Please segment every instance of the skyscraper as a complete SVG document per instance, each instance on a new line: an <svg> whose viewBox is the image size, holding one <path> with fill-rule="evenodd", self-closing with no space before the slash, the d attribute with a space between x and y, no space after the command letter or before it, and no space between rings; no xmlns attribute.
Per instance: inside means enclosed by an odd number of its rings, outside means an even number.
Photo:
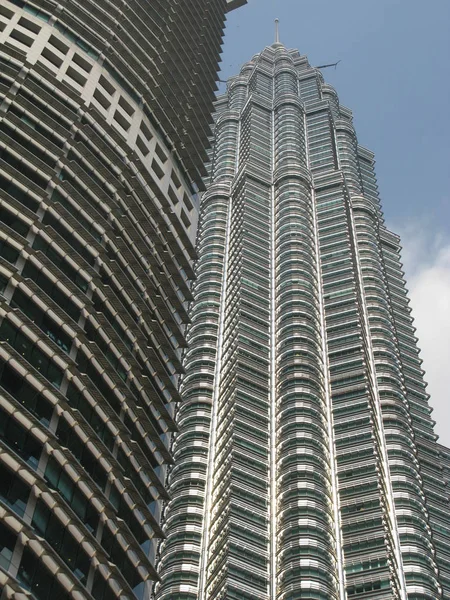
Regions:
<svg viewBox="0 0 450 600"><path fill-rule="evenodd" d="M437 445L401 266L399 237L385 228L375 179L373 154L358 144L350 110L340 105L337 94L305 57L277 42L242 67L239 75L229 80L226 94L218 98L209 184L201 202L197 273L183 380L169 490L172 497L164 516L167 538L162 544L157 600L332 600L336 599L431 600L450 598L450 508L443 478L448 477L448 451Z"/></svg>
<svg viewBox="0 0 450 600"><path fill-rule="evenodd" d="M126 2L79 0L0 0L0 597L43 600L143 598L149 590L147 583L157 577L153 562L156 538L160 537L159 504L168 497L164 485L166 465L172 461L169 449L170 432L175 429L172 402L178 399L177 384L189 300L198 212L197 189L201 187L225 12L246 2L237 0L130 0Z"/></svg>

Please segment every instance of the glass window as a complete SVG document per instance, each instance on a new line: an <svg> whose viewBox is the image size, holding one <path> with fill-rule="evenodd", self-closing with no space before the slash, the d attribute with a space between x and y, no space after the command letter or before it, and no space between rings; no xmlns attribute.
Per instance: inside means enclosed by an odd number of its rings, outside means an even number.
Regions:
<svg viewBox="0 0 450 600"><path fill-rule="evenodd" d="M98 513L85 496L68 476L62 468L53 457L49 458L44 476L50 487L58 491L63 498L71 507L77 515L91 532L95 532L97 528L99 519Z"/></svg>
<svg viewBox="0 0 450 600"><path fill-rule="evenodd" d="M23 516L25 511L29 496L29 488L17 475L12 472L4 465L0 463L0 499L4 502L15 512L20 516Z"/></svg>
<svg viewBox="0 0 450 600"><path fill-rule="evenodd" d="M4 240L0 240L0 255L4 258L9 262L13 264L16 262L20 254L18 250Z"/></svg>
<svg viewBox="0 0 450 600"><path fill-rule="evenodd" d="M63 378L63 371L58 367L20 331L15 328L8 320L4 319L0 327L0 339L7 342L21 354L24 358L56 387L59 388Z"/></svg>
<svg viewBox="0 0 450 600"><path fill-rule="evenodd" d="M18 233L24 237L28 234L29 228L22 220L13 213L1 206L0 211L0 220Z"/></svg>
<svg viewBox="0 0 450 600"><path fill-rule="evenodd" d="M95 262L95 258L86 247L74 234L70 232L68 228L51 213L47 212L44 217L43 222L44 225L50 225L80 256L84 258L89 265L93 266Z"/></svg>
<svg viewBox="0 0 450 600"><path fill-rule="evenodd" d="M88 288L88 283L81 274L66 261L64 257L55 250L52 245L42 239L41 237L37 236L33 244L33 249L40 251L48 257L54 264L56 266L61 269L62 273L67 277L84 292L86 292Z"/></svg>
<svg viewBox="0 0 450 600"><path fill-rule="evenodd" d="M94 582L92 592L92 596L97 600L116 600L116 596L98 571L96 571L94 577Z"/></svg>
<svg viewBox="0 0 450 600"><path fill-rule="evenodd" d="M25 548L23 554L17 578L23 587L31 591L37 600L71 600L71 595L63 589L56 579L39 559L29 548Z"/></svg>
<svg viewBox="0 0 450 600"><path fill-rule="evenodd" d="M68 448L99 487L104 491L107 481L107 475L105 470L89 449L74 433L72 429L64 419L60 419L56 434L62 444Z"/></svg>
<svg viewBox="0 0 450 600"><path fill-rule="evenodd" d="M63 331L61 327L54 322L42 309L33 302L31 298L24 293L21 289L16 288L12 297L10 305L14 308L18 308L28 317L55 343L65 352L69 352L72 344L72 340L68 334Z"/></svg>
<svg viewBox="0 0 450 600"><path fill-rule="evenodd" d="M78 321L81 312L77 305L72 300L66 296L62 290L41 271L28 261L23 270L22 274L24 278L28 278L32 280L70 316L74 321ZM67 273L68 277L78 285L76 281L71 276L71 272ZM84 281L86 288L87 290L87 285Z"/></svg>
<svg viewBox="0 0 450 600"><path fill-rule="evenodd" d="M102 242L102 236L96 228L93 223L83 216L77 203L74 204L66 197L57 190L55 189L52 194L51 200L55 202L59 202L69 213L77 219L94 238L94 239L100 243Z"/></svg>
<svg viewBox="0 0 450 600"><path fill-rule="evenodd" d="M37 171L26 163L17 158L6 149L4 148L0 148L0 158L6 162L20 173L22 177L24 176L31 181L44 190L46 187L48 182L46 178L42 177Z"/></svg>
<svg viewBox="0 0 450 600"><path fill-rule="evenodd" d="M12 450L24 459L32 468L36 469L38 464L42 449L40 443L20 424L4 410L0 408L0 437L5 444Z"/></svg>
<svg viewBox="0 0 450 600"><path fill-rule="evenodd" d="M66 527L62 524L53 512L46 506L42 500L38 500L33 517L32 524L36 529L58 553L62 559L82 582L86 583L90 563L89 558Z"/></svg>
<svg viewBox="0 0 450 600"><path fill-rule="evenodd" d="M49 166L54 168L56 163L55 159L46 153L40 148L33 143L28 140L20 131L17 127L12 127L4 121L0 125L0 131L5 133L17 143L34 155Z"/></svg>
<svg viewBox="0 0 450 600"><path fill-rule="evenodd" d="M5 525L0 523L0 566L7 571L10 565L16 541L16 535Z"/></svg>
<svg viewBox="0 0 450 600"><path fill-rule="evenodd" d="M116 537L112 534L107 526L105 526L102 538L102 545L109 555L112 562L115 563L123 576L133 589L136 586L142 581L137 570L131 562L126 553L120 545Z"/></svg>
<svg viewBox="0 0 450 600"><path fill-rule="evenodd" d="M0 174L0 189L6 192L21 203L35 213L39 205L39 203L28 195L27 192L22 189L12 181L10 181Z"/></svg>

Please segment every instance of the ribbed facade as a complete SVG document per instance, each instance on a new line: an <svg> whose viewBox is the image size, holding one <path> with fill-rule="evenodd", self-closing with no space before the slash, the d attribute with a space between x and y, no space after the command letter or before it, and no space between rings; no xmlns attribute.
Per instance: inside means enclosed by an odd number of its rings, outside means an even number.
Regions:
<svg viewBox="0 0 450 600"><path fill-rule="evenodd" d="M79 0L0 1L0 599L69 600L123 600L147 597L157 574L153 563L157 539L162 536L159 519L161 501L169 499L164 485L167 466L171 462L170 435L176 428L171 405L180 398L177 390L192 277L198 214L197 188L200 184L226 9L243 3L223 0L129 0L122 2Z"/></svg>
<svg viewBox="0 0 450 600"><path fill-rule="evenodd" d="M447 487L446 492L450 498L450 448L445 447L439 444L439 449L441 457L443 468L444 480Z"/></svg>
<svg viewBox="0 0 450 600"><path fill-rule="evenodd" d="M385 228L379 200L372 153L358 145L350 110L340 105L336 93L304 57L276 43L243 66L239 75L229 80L227 94L218 99L209 185L202 198L194 295L177 420L180 430L174 442L175 464L169 476L171 499L164 514L166 538L162 545L156 600L395 600L433 600L450 598L450 528L448 494L444 487L442 451L437 446L401 267L399 238Z"/></svg>

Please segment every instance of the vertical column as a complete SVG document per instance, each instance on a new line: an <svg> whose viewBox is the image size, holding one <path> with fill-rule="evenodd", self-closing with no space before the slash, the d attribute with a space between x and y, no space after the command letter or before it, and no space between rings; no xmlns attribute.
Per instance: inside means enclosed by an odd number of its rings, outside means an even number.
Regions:
<svg viewBox="0 0 450 600"><path fill-rule="evenodd" d="M417 463L413 458L414 443L405 391L404 379L398 353L396 338L394 334L391 310L386 288L386 279L380 256L380 247L377 234L378 228L376 215L368 202L361 198L354 198L353 203L354 224L357 237L362 279L369 322L372 347L377 378L378 391L383 419L383 431L379 433L384 437L389 459L389 477L395 497L395 514L392 518L400 528L405 520L405 512L408 516L408 539L416 537L430 544L430 536L428 531L426 509L423 502L422 486ZM436 598L440 597L434 572L435 566L429 557L419 562L428 563L425 569L422 563L420 580L421 587ZM403 564L397 564L396 569L405 571L406 581L415 579L416 563L412 555L416 553L412 549L403 556ZM415 515L410 523L409 516ZM411 560L414 566L408 567Z"/></svg>
<svg viewBox="0 0 450 600"><path fill-rule="evenodd" d="M361 182L356 153L356 144L349 111L342 109L337 114L338 106L334 101L327 109L313 105L307 110L308 142L311 168L314 174L319 245L326 324L326 333L333 412L333 422L338 474L339 499L347 594L356 598L369 592L381 598L391 598L401 591L401 583L388 566L398 561L398 541L393 521L386 456L371 349L357 247L347 191L360 192Z"/></svg>
<svg viewBox="0 0 450 600"><path fill-rule="evenodd" d="M182 401L177 414L177 422L180 430L175 439L173 450L175 465L169 476L169 491L172 498L165 511L165 527L168 536L161 548L160 572L163 582L157 589L157 599L171 599L174 593L184 591L185 597L197 600L199 591L199 581L204 523L205 497L207 490L208 462L211 445L211 425L216 363L218 350L219 328L226 248L226 230L229 205L229 187L217 185L203 197L201 220L198 242L199 261L196 269L197 277L194 287L194 301L188 335L189 349L184 362L186 371L181 390Z"/></svg>
<svg viewBox="0 0 450 600"><path fill-rule="evenodd" d="M442 479L431 414L419 359L403 276L400 268L398 238L386 231L380 230L378 235L390 321L392 325L381 340L378 332L377 356L377 369L385 430L400 538L402 545L403 562L408 592L415 592L418 598L430 595L437 598L445 597L448 589L448 560L446 556L449 545L449 521L446 496L441 484ZM373 325L380 333L382 329L379 307L378 314L373 313ZM393 376L396 372L401 383L401 397L393 384Z"/></svg>
<svg viewBox="0 0 450 600"><path fill-rule="evenodd" d="M238 596L242 598L267 600L268 583L268 498L269 438L268 434L269 394L269 312L270 306L269 223L269 183L263 180L269 169L271 140L270 112L250 100L241 116L241 130L239 156L245 167L232 189L226 294L223 299L225 307L219 389L217 399L217 426L211 500L211 520L208 544L205 548L208 563L205 597L209 599Z"/></svg>
<svg viewBox="0 0 450 600"><path fill-rule="evenodd" d="M347 188L351 196L362 193L362 184L357 153L357 143L356 136L351 119L351 112L347 109L341 109L340 118L335 119L336 133L340 167L345 179Z"/></svg>
<svg viewBox="0 0 450 600"><path fill-rule="evenodd" d="M190 315L191 321L187 337L189 349L184 359L185 374L181 389L182 402L178 409L177 420L179 428L173 447L175 465L169 476L169 491L172 498L165 511L165 523L167 538L161 548L160 572L163 584L157 587L156 598L160 599L171 598L175 592L183 591L187 598L197 599L202 592L205 541L209 533L209 519L212 469L214 454L216 408L214 404L218 376L217 367L221 352L221 333L224 310L223 300L224 284L227 262L228 228L230 205L230 180L234 176L239 125L237 118L230 116L225 103L217 120L215 144L212 165L212 178L216 181L202 198L201 209L201 221L197 243L197 251L200 257L196 267L197 278L193 289L194 301Z"/></svg>
<svg viewBox="0 0 450 600"><path fill-rule="evenodd" d="M316 590L328 598L336 598L334 540L328 448L328 440L323 371L317 279L314 260L315 252L311 202L309 186L303 181L292 178L280 181L276 189L277 227L277 367L278 422L277 481L279 493L278 519L279 599L289 598L291 587L302 591L302 598L316 598Z"/></svg>
<svg viewBox="0 0 450 600"><path fill-rule="evenodd" d="M394 555L386 523L386 507L380 444L377 428L368 349L369 342L366 338L351 227L348 217L345 194L338 177L324 178L316 181L317 214L326 324L327 348L332 399L342 536L347 588L347 593L355 598L384 590L382 598L394 598L388 560Z"/></svg>
<svg viewBox="0 0 450 600"><path fill-rule="evenodd" d="M276 265L275 295L276 301L276 341L277 447L276 480L278 500L277 539L277 599L300 598L336 598L336 568L334 528L332 509L332 483L330 477L326 401L318 283L314 220L310 178L306 170L305 136L303 111L298 96L296 77L283 64L283 70L277 74L275 102L275 231Z"/></svg>
<svg viewBox="0 0 450 600"><path fill-rule="evenodd" d="M212 599L239 593L244 599L267 598L268 456L268 326L269 319L268 250L268 188L244 177L234 188L230 235L229 271L225 301L226 309L223 342L223 357L218 400L217 435L212 501L211 532L208 550L208 576L206 597Z"/></svg>
<svg viewBox="0 0 450 600"><path fill-rule="evenodd" d="M386 523L393 545L394 554L391 558L393 564L392 577L404 598L408 591L422 589L422 593L438 598L441 592L435 575L436 565L431 555L418 558L419 546L413 546L406 552L401 553L400 545L403 539L399 532L407 513L408 529L408 540L412 536L432 547L428 523L429 518L422 490L423 486L418 464L406 449L414 449L414 437L410 422L410 412L406 396L405 379L398 348L398 337L394 332L391 302L388 294L386 274L381 255L382 244L379 233L379 219L381 215L376 195L371 193L367 199L360 195L363 183L368 188L369 176L367 165L361 180L360 161L357 150L356 140L349 123L344 127L338 128L339 156L345 158L344 170L347 185L352 194L351 207L353 228L358 259L358 270L362 288L361 292L370 345L371 360L376 377L374 384L376 415L378 423L377 434L379 438L387 506ZM411 370L411 381L413 386L423 387L423 383L417 380L417 371ZM396 288L394 298L405 294ZM428 424L430 440L433 436L430 420ZM397 335L403 336L403 326ZM398 287L391 278L393 288ZM416 516L410 521L412 512Z"/></svg>
<svg viewBox="0 0 450 600"><path fill-rule="evenodd" d="M216 144L215 142L212 164L212 180L216 182L222 180L230 181L235 172L236 154L236 149L239 127L238 119L237 115L233 116L227 112L219 116L216 125Z"/></svg>

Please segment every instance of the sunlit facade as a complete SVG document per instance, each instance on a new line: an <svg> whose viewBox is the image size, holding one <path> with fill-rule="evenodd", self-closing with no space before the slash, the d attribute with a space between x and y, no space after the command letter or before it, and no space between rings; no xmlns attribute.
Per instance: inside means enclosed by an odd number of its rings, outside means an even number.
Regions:
<svg viewBox="0 0 450 600"><path fill-rule="evenodd" d="M167 465L171 463L170 434L176 429L172 406L180 398L177 390L193 270L198 213L197 190L201 188L226 11L246 3L239 0L130 0L124 3L106 0L0 0L0 600L129 600L148 598L157 575L153 557L162 532L159 522L161 502L169 498L164 484Z"/></svg>
<svg viewBox="0 0 450 600"><path fill-rule="evenodd" d="M201 203L197 264L183 380L169 490L172 498L163 514L166 539L162 544L156 600L408 600L450 599L450 530L448 492L444 485L445 458L434 433L400 259L400 239L384 225L376 183L373 154L358 144L350 110L340 105L335 90L325 83L320 70L311 67L306 57L276 42L243 66L239 75L229 80L226 93L217 100L213 151L210 157L208 186Z"/></svg>

